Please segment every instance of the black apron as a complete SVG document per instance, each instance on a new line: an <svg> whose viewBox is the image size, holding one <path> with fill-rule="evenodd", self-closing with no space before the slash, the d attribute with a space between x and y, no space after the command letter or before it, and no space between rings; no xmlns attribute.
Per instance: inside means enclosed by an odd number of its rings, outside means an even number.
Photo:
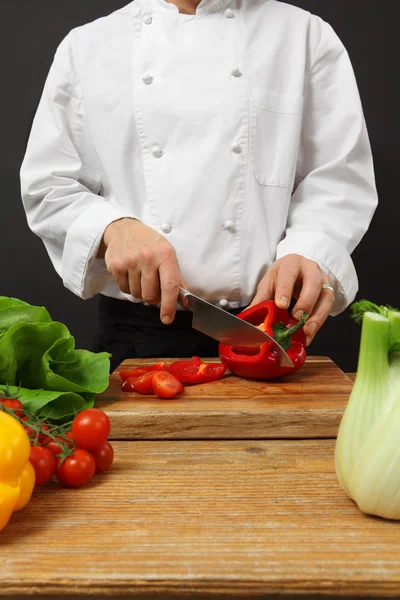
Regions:
<svg viewBox="0 0 400 600"><path fill-rule="evenodd" d="M91 350L95 352L107 352L112 354L110 372L114 371L124 360L134 358L189 358L193 356L206 357L218 357L218 342L192 328L192 313L188 310L177 310L175 319L171 325L166 326L160 320L160 308L153 306L147 306L123 300L114 299L100 294L97 329ZM245 308L240 308L229 312L237 314Z"/></svg>

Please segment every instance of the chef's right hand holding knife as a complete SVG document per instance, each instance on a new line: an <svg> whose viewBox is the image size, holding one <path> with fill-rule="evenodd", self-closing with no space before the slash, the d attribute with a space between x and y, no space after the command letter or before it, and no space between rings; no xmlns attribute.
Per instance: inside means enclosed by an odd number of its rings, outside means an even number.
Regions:
<svg viewBox="0 0 400 600"><path fill-rule="evenodd" d="M152 305L161 304L160 319L166 326L174 320L179 287L187 287L182 277L174 248L163 236L150 227L137 220L129 218L125 218L113 222L106 228L98 255L99 259L104 257L108 272L112 275L116 283L123 292Z"/></svg>

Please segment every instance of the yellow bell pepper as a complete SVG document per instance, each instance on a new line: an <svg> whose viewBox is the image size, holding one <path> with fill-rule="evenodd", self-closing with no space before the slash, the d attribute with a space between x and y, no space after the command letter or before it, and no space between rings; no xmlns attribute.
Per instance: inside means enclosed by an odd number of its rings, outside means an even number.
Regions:
<svg viewBox="0 0 400 600"><path fill-rule="evenodd" d="M28 503L32 494L35 482L35 472L29 460L30 454L30 444L29 437L20 423L10 415L3 411L0 411L0 531L6 526L13 512L24 508Z"/></svg>

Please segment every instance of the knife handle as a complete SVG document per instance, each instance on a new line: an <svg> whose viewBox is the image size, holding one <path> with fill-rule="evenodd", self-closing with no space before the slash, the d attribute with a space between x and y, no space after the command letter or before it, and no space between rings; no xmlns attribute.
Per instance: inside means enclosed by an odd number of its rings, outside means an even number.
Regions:
<svg viewBox="0 0 400 600"><path fill-rule="evenodd" d="M187 308L188 308L188 301L187 299L190 294L191 293L182 288L179 288L178 301L179 303Z"/></svg>

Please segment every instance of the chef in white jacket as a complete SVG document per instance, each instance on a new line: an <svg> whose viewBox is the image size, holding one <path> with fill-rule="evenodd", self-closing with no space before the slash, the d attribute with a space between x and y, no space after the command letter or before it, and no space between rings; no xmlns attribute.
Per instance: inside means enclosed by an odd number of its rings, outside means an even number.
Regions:
<svg viewBox="0 0 400 600"><path fill-rule="evenodd" d="M310 314L305 330L309 343L328 316L342 312L354 298L359 286L351 254L367 230L378 202L370 145L355 77L347 52L329 24L302 9L273 0L135 0L121 10L71 31L58 47L33 124L21 172L22 197L30 229L42 239L52 262L66 287L84 300L100 293L98 332L92 349L112 352L112 368L127 357L216 355L216 343L191 328L190 313L175 309L179 284L207 300L234 313L253 303L273 298L280 307L291 307L295 316L304 311Z"/></svg>

